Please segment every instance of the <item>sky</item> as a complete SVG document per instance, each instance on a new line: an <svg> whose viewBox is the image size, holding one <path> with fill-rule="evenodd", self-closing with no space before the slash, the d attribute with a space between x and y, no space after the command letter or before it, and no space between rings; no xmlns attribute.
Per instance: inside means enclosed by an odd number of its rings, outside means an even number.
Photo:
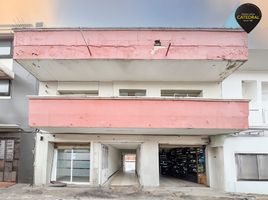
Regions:
<svg viewBox="0 0 268 200"><path fill-rule="evenodd" d="M266 0L174 0L0 0L0 24L32 23L39 22L44 22L46 27L166 27L189 28L217 28L230 27L234 28L239 27L233 17L235 9L241 4L246 3L255 3L262 11L263 17L258 25L249 35L249 44L250 48L268 49L268 1Z"/></svg>

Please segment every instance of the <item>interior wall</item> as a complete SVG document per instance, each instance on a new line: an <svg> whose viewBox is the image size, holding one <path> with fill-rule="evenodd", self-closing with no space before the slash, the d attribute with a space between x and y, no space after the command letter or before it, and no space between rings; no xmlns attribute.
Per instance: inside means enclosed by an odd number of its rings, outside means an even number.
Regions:
<svg viewBox="0 0 268 200"><path fill-rule="evenodd" d="M106 145L108 146L108 177L110 177L111 176L121 168L121 151L118 149L110 145Z"/></svg>

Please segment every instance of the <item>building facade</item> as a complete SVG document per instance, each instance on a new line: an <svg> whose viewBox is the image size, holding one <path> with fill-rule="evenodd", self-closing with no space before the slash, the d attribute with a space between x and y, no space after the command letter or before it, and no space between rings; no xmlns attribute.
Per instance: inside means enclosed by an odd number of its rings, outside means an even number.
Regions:
<svg viewBox="0 0 268 200"><path fill-rule="evenodd" d="M29 128L28 123L28 100L26 96L37 94L38 90L38 85L36 79L17 63L13 59L13 34L10 28L0 31L0 182L10 182L29 183L33 183L33 169L34 153L33 155L35 141L34 138L34 128Z"/></svg>
<svg viewBox="0 0 268 200"><path fill-rule="evenodd" d="M36 185L48 184L52 181L60 181L77 184L102 185L109 184L125 168L123 159L129 155L136 159L134 173L140 186L167 186L165 180L169 180L173 183L180 179L230 191L239 191L235 189L237 168L232 168L236 161L229 163L225 159L238 157L244 153L242 146L240 154L236 155L236 151L232 145L237 139L236 134L248 130L249 97L240 95L236 96L229 94L236 84L232 85L232 78L248 59L247 35L244 31L232 29L37 29L19 29L15 31L14 50L14 59L39 80L39 95L29 96L29 126L39 130L36 136L34 179Z"/></svg>
<svg viewBox="0 0 268 200"><path fill-rule="evenodd" d="M210 147L212 147L214 154L221 157L219 164L212 173L218 173L219 168L223 176L211 180L217 187L232 192L262 193L267 194L268 188L268 173L267 169L268 159L268 150L267 146L268 142L267 127L267 83L268 79L267 66L267 50L263 49L249 49L249 59L241 68L224 80L222 84L222 94L223 98L244 99L249 99L249 129L242 132L230 135L212 137Z"/></svg>

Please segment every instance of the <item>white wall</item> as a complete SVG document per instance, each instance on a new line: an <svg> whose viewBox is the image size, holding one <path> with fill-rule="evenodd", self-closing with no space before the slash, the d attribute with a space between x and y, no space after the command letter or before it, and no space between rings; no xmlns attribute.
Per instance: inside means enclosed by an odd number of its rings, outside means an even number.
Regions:
<svg viewBox="0 0 268 200"><path fill-rule="evenodd" d="M235 99L250 98L250 96L256 96L250 104L249 124L251 128L263 127L268 127L268 109L265 108L265 103L262 99L262 83L264 82L268 82L268 73L259 71L238 71L231 75L222 82L222 97L225 99ZM248 87L248 89L246 93L242 86L243 85L247 85L248 84L243 84L243 82L254 82L251 87ZM256 91L256 94L252 94L255 93Z"/></svg>
<svg viewBox="0 0 268 200"><path fill-rule="evenodd" d="M51 169L52 165L51 164L53 153L53 149L51 145L49 145L49 139L51 139L51 136L47 134L36 133L36 147L35 152L34 171L34 184L39 185L44 185L49 183L50 181L50 177ZM43 138L42 140L40 139Z"/></svg>
<svg viewBox="0 0 268 200"><path fill-rule="evenodd" d="M235 157L235 153L245 153L268 154L268 150L267 146L268 142L268 135L240 135L238 136L215 136L210 139L212 139L208 149L209 153L209 166L210 186L214 188L219 188L229 192L255 193L259 193L268 194L268 181L237 181L237 169ZM212 148L213 150L209 149Z"/></svg>
<svg viewBox="0 0 268 200"><path fill-rule="evenodd" d="M141 144L140 155L140 178L139 180L141 185L145 186L146 187L159 186L159 152L158 143L154 142L145 142Z"/></svg>
<svg viewBox="0 0 268 200"><path fill-rule="evenodd" d="M85 82L64 82L64 88L66 91L69 87L71 90L79 88L79 83L81 89L85 89L85 86L88 86L88 88L97 89L99 90L99 97L106 97L119 96L119 89L146 89L146 96L151 97L161 97L161 89L170 89L193 90L203 90L203 97L208 98L221 98L221 84L216 82L130 82L124 81L118 82ZM51 96L55 95L59 95L57 90L62 88L62 83L58 84L58 82L40 82L39 89L39 95L45 95L43 96L51 95Z"/></svg>
<svg viewBox="0 0 268 200"><path fill-rule="evenodd" d="M212 188L225 190L224 189L224 162L223 147L215 147L207 146L206 151L206 159L207 167L206 172L208 185Z"/></svg>
<svg viewBox="0 0 268 200"><path fill-rule="evenodd" d="M108 177L110 177L111 176L121 168L121 151L119 149L112 147L114 146L108 145L107 144L108 148Z"/></svg>
<svg viewBox="0 0 268 200"><path fill-rule="evenodd" d="M13 59L9 59L1 58L0 61L0 65L5 68L11 71L13 71Z"/></svg>
<svg viewBox="0 0 268 200"><path fill-rule="evenodd" d="M259 193L268 194L268 181L237 181L235 154L238 153L263 153L268 154L268 150L267 146L268 142L268 136L242 136L238 137L227 137L224 144L224 159L226 164L225 167L225 190L229 192L236 192L255 193Z"/></svg>

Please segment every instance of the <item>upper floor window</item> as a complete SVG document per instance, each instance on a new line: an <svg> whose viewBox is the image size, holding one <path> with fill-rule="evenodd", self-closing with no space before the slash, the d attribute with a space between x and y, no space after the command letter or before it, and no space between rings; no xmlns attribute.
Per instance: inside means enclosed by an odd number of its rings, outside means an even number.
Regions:
<svg viewBox="0 0 268 200"><path fill-rule="evenodd" d="M243 82L242 80L242 92L243 98L251 100L250 101L250 108L254 108L252 107L256 106L257 100L257 81L244 80Z"/></svg>
<svg viewBox="0 0 268 200"><path fill-rule="evenodd" d="M8 39L6 40L0 40L0 58L11 58L12 56L12 40L8 40Z"/></svg>
<svg viewBox="0 0 268 200"><path fill-rule="evenodd" d="M10 80L0 80L0 96L10 96L11 92L10 94L11 84Z"/></svg>
<svg viewBox="0 0 268 200"><path fill-rule="evenodd" d="M264 107L267 108L268 108L268 82L262 82L262 87L261 85L262 89L262 102Z"/></svg>
<svg viewBox="0 0 268 200"><path fill-rule="evenodd" d="M244 180L259 181L268 180L268 173L267 169L268 161L268 154L235 154L237 167L237 179L240 180Z"/></svg>
<svg viewBox="0 0 268 200"><path fill-rule="evenodd" d="M161 90L161 96L164 97L202 97L202 90Z"/></svg>
<svg viewBox="0 0 268 200"><path fill-rule="evenodd" d="M120 89L119 91L119 95L122 96L146 96L146 90L140 89Z"/></svg>
<svg viewBox="0 0 268 200"><path fill-rule="evenodd" d="M75 96L79 96L83 95L88 96L98 96L98 90L85 90L87 91L81 90L82 91L76 90L62 90L64 91L59 91L57 92L61 95Z"/></svg>

